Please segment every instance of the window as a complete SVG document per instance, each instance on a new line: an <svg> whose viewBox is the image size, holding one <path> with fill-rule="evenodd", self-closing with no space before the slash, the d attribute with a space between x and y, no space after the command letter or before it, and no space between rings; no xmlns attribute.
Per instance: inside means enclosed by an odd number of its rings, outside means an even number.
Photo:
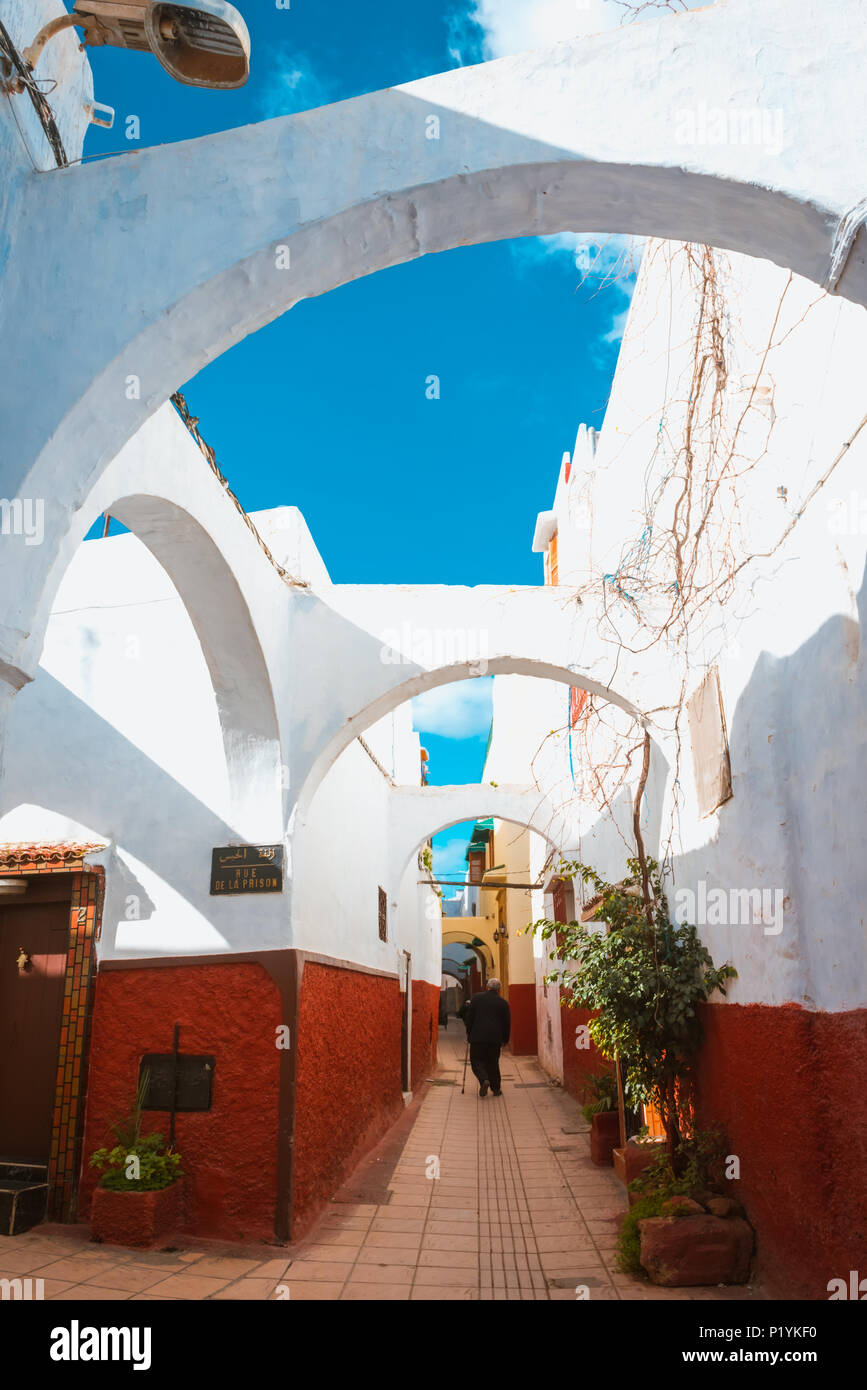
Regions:
<svg viewBox="0 0 867 1390"><path fill-rule="evenodd" d="M379 939L384 942L387 941L387 895L383 887L378 887L378 919Z"/></svg>

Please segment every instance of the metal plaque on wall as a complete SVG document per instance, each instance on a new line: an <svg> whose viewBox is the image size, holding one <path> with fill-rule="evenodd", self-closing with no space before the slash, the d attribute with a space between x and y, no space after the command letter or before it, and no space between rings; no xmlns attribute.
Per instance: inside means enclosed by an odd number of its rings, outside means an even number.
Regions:
<svg viewBox="0 0 867 1390"><path fill-rule="evenodd" d="M143 1109L166 1111L205 1111L211 1109L215 1059L213 1055L168 1054L148 1054L143 1057L140 1068L140 1077L148 1071L148 1084Z"/></svg>
<svg viewBox="0 0 867 1390"><path fill-rule="evenodd" d="M271 892L281 892L283 887L283 845L252 846L248 845L213 849L210 894L241 894Z"/></svg>

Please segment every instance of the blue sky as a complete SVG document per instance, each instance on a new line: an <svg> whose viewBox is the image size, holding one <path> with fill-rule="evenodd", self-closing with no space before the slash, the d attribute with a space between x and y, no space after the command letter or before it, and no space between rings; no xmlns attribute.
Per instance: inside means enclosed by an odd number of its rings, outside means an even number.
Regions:
<svg viewBox="0 0 867 1390"><path fill-rule="evenodd" d="M492 714L493 677L480 677L429 691L414 701L414 727L420 732L423 744L430 756L429 783L439 785L481 781ZM463 876L466 870L465 853L473 821L452 826L433 837L435 871L442 877ZM445 888L446 897L452 896L455 890Z"/></svg>
<svg viewBox="0 0 867 1390"><path fill-rule="evenodd" d="M562 452L571 448L579 423L601 427L632 283L610 269L619 249L602 239L598 274L585 278L574 262L574 237L466 247L399 266L303 303L180 386L234 490L248 511L289 503L300 507L335 582L542 583L541 558L530 550L535 515L550 504ZM374 7L351 0L292 0L289 10L267 0L241 0L252 41L251 80L237 92L210 92L177 84L150 58L111 49L90 49L96 99L117 109L114 129L91 128L85 152L91 157L205 134L334 101L562 37L583 28L612 27L621 14L614 0L382 0ZM478 781L490 722L489 701L477 701L459 733L450 722L447 693L437 707L419 710L416 721L431 754L432 782ZM425 386L431 373L440 377L440 399L427 400ZM129 116L138 116L140 140L126 139ZM458 863L455 849L436 860L441 871Z"/></svg>
<svg viewBox="0 0 867 1390"><path fill-rule="evenodd" d="M583 281L570 249L533 240L462 248L393 268L301 304L181 386L236 493L249 511L289 502L301 507L334 580L361 582L539 583L542 561L529 550L535 514L548 505L563 449L571 449L578 423L601 425L616 354L616 329L628 299L623 286ZM191 137L340 99L480 59L500 31L471 22L469 0L384 0L374 8L349 0L292 0L288 11L267 0L246 0L240 6L252 34L251 80L236 92L211 92L177 84L149 57L112 49L90 49L97 99L117 109L113 130L90 127L87 156ZM547 39L552 1L521 0L518 41ZM513 0L484 0L488 13L508 18ZM440 400L427 400L424 386L430 373L441 378ZM140 141L125 140L129 115L139 117ZM563 0L564 17L575 13L574 0ZM534 8L543 19L527 27Z"/></svg>

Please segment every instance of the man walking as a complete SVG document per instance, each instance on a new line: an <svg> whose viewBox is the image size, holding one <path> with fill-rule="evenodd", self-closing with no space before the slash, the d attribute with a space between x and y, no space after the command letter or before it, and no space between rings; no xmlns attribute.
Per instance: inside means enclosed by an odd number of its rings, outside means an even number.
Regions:
<svg viewBox="0 0 867 1390"><path fill-rule="evenodd" d="M479 1083L479 1097L485 1097L490 1087L493 1096L501 1096L501 1079L499 1063L501 1047L508 1043L510 1035L510 1009L508 1003L500 996L501 982L493 977L488 980L486 992L474 995L467 1005L464 1017L467 1032L471 1068Z"/></svg>

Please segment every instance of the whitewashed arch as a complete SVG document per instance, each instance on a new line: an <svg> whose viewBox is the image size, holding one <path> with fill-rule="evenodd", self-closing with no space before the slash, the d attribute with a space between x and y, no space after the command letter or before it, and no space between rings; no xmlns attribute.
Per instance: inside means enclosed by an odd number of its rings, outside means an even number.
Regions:
<svg viewBox="0 0 867 1390"><path fill-rule="evenodd" d="M147 547L166 572L180 596L197 635L213 686L222 732L230 794L230 825L242 836L263 840L282 838L283 804L281 741L271 676L251 608L270 609L287 593L171 407L167 406L123 449L71 517L57 541L23 652L27 674L36 672L55 595L75 551L94 522L107 510Z"/></svg>
<svg viewBox="0 0 867 1390"><path fill-rule="evenodd" d="M392 869L392 883L397 886L418 850L429 838L455 824L474 819L494 817L531 830L543 837L554 851L564 846L568 820L536 786L528 785L469 784L394 788L389 803L389 847Z"/></svg>
<svg viewBox="0 0 867 1390"><path fill-rule="evenodd" d="M458 681L479 678L472 661L419 672L389 686L369 704L342 718L340 701L337 697L322 713L334 730L313 746L296 804L296 817L302 823L318 788L330 768L343 751L368 728L403 703L424 691ZM665 764L670 764L673 756L672 734L647 716L636 704L624 698L618 690L593 679L582 670L519 656L502 655L488 658L485 675L520 675L556 681L568 686L587 691L622 708L649 732ZM654 685L648 677L646 692L650 697L646 703L652 707ZM660 669L655 678L664 679L664 673Z"/></svg>
<svg viewBox="0 0 867 1390"><path fill-rule="evenodd" d="M835 0L833 21L815 0L730 1L431 78L278 120L24 179L13 209L12 266L5 275L4 337L16 344L0 381L0 411L7 425L0 495L48 498L67 511L179 383L298 301L419 255L488 240L573 230L635 233L702 242L772 260L867 305L867 257L863 172L867 165L867 37L860 0ZM16 551L0 548L0 669L14 686L22 644L50 557L44 547ZM712 137L707 128L708 110L736 123L757 112L781 116L782 139ZM38 412L29 408L33 380L52 381ZM31 228L52 228L63 235L33 236Z"/></svg>
<svg viewBox="0 0 867 1390"><path fill-rule="evenodd" d="M490 972L495 968L492 947L480 937L476 938L482 942L481 946L474 946L471 940L473 933L467 928L444 928L442 943L444 947L448 945L464 945L482 959L486 971ZM447 936L453 939L446 940ZM443 919L445 923L449 919Z"/></svg>

